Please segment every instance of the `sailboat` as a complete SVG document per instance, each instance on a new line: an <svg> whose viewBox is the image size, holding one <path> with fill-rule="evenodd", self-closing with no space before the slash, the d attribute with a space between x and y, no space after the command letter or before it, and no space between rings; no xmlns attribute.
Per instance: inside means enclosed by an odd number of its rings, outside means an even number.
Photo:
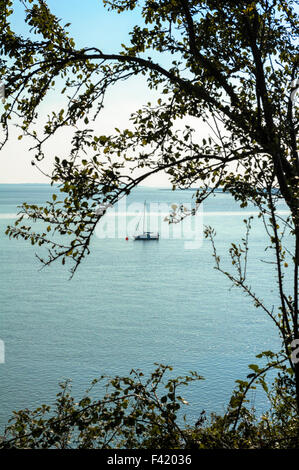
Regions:
<svg viewBox="0 0 299 470"><path fill-rule="evenodd" d="M146 200L144 203L143 226L143 233L136 235L134 235L134 240L159 240L159 233L154 233L149 231L145 231L146 210ZM139 221L136 227L136 232L137 232L140 222L141 221Z"/></svg>

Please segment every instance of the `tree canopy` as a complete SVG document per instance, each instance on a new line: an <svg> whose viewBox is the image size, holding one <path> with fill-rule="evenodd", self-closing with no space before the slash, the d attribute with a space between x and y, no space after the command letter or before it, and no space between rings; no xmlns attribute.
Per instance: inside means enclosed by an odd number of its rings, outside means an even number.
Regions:
<svg viewBox="0 0 299 470"><path fill-rule="evenodd" d="M46 266L59 258L64 265L66 257L73 259L72 275L90 250L90 240L100 219L105 215L105 211L97 211L98 205L113 204L147 178L160 172L167 173L174 188L188 188L197 184L196 199L198 204L220 187L230 191L243 207L250 201L259 207L276 259L278 287L281 305L277 314L263 307L280 329L287 357L292 340L298 339L299 190L298 129L298 106L296 102L298 63L298 1L270 0L252 1L174 0L152 1L119 0L103 1L107 9L119 12L136 11L141 19L130 33L130 43L120 45L119 52L107 53L99 43L91 47L78 48L68 32L69 24L65 24L52 13L45 0L21 0L32 35L24 37L13 29L10 19L15 12L12 0L1 0L0 77L5 83L7 99L1 121L3 132L2 148L8 140L11 123L17 122L21 136L32 138L33 164L38 167L46 156L45 145L63 127L73 128L72 147L68 159L56 155L50 182L59 184L59 193L44 206L23 204L19 219L6 232L11 237L29 239L31 243L48 247L48 257L39 257ZM159 92L160 96L155 103L147 103L130 116L130 128L119 130L110 135L98 135L93 122L102 111L106 95L114 84L126 80L139 75L145 77L149 89ZM37 128L41 103L54 87L60 87L67 103L65 109L54 109L40 133ZM246 272L241 269L242 249L233 244L230 255L238 274L229 278L252 297L257 307L263 305L245 283ZM293 270L293 291L286 292L284 286L284 271L288 266L283 240L286 231L294 238L293 250L290 254ZM290 216L283 219L276 214L276 203L281 197L289 208ZM32 230L32 222L44 221L48 228L39 234ZM299 410L299 366L290 363L296 376L297 404ZM212 130L203 139L198 136L203 122ZM183 121L191 116L197 124L192 127ZM216 268L222 270L214 245ZM214 242L213 231L207 230L206 235ZM23 216L29 217L29 225L24 225Z"/></svg>
<svg viewBox="0 0 299 470"><path fill-rule="evenodd" d="M61 127L70 126L74 129L71 152L68 159L62 159L57 155L51 181L60 183L60 190L66 197L61 202L55 199L48 207L23 206L23 212L34 220L44 220L56 232L70 237L70 243L56 245L46 233L36 234L24 227L11 229L10 234L30 238L32 243L47 244L50 250L47 262L70 255L74 259L76 268L89 249L90 240L101 214L94 213L99 203L113 203L151 175L163 171L168 174L174 187L188 187L195 182L201 189L200 201L211 192L210 187L224 186L245 202L248 198L261 199L265 188L278 188L296 219L298 208L298 156L296 142L298 110L293 99L298 59L296 44L298 25L295 9L298 2L290 1L228 2L172 0L159 2L151 1L104 1L106 7L119 13L136 9L140 14L140 24L132 28L129 45L122 44L118 53L106 54L98 43L93 47L77 49L64 24L52 13L45 1L22 1L33 37L25 38L12 29L9 18L13 15L13 1L1 1L1 78L5 82L7 101L1 121L5 134L2 145L7 142L10 121L17 117L22 134L33 138L34 165L44 158L44 145ZM131 129L117 130L116 135L97 135L91 121L102 111L105 94L116 81L128 80L135 75L145 75L149 89L157 89L162 95L155 104L148 103L131 116ZM62 84L61 92L67 96L67 109L53 110L41 134L36 129L40 104L50 90ZM198 119L198 126L205 120L213 129L212 135L200 141L195 137L198 129L185 125L176 131L175 121L188 115ZM143 169L137 178L132 177L133 168Z"/></svg>

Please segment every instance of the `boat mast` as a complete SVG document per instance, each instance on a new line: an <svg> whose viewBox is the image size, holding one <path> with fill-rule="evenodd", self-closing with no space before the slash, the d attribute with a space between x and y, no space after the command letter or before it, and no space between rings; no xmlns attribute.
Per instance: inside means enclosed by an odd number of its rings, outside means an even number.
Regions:
<svg viewBox="0 0 299 470"><path fill-rule="evenodd" d="M143 225L143 233L145 233L145 213L146 201L144 201L144 210Z"/></svg>

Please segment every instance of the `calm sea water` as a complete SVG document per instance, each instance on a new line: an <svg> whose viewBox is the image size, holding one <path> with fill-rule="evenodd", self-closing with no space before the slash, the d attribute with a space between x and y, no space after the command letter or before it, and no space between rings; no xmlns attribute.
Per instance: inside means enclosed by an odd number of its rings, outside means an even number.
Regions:
<svg viewBox="0 0 299 470"><path fill-rule="evenodd" d="M70 282L68 270L59 263L41 271L39 263L34 255L36 248L23 241L9 240L4 233L7 225L12 223L17 204L24 202L41 203L49 199L52 189L46 185L0 185L0 290L1 300L0 337L5 343L5 363L0 365L0 386L1 390L0 429L4 427L13 410L54 402L58 389L58 383L67 377L72 379L75 394L79 396L87 389L90 381L104 373L109 375L128 374L132 368L140 368L146 373L153 371L155 362L173 365L175 377L194 369L206 379L192 385L183 394L191 404L185 410L191 420L197 418L201 410L221 412L225 409L236 379L245 378L248 371L247 364L256 362L255 355L264 350L279 348L280 344L275 328L263 312L253 306L249 298L235 288L230 291L230 282L220 273L214 270L210 244L207 239L196 249L186 249L185 239L167 239L167 229L159 242L134 242L127 230L119 229L119 238L102 238L95 236L92 242L92 253L83 263L74 278ZM220 193L203 204L203 224L212 226L217 230L216 244L225 266L229 267L228 250L231 241L239 242L244 234L244 217L255 211L252 207L242 211L229 194ZM276 304L277 286L272 265L259 261L271 259L271 252L265 252L265 233L260 220L255 217L250 238L250 255L248 267L248 279L254 290L271 306ZM189 203L193 192L143 188L138 188L126 202L129 210L146 201L151 212L150 203L164 204L164 208L173 203ZM268 405L262 391L250 396L253 404L262 410ZM126 242L124 232L131 238ZM109 218L107 233L111 230ZM279 210L286 211L282 203Z"/></svg>

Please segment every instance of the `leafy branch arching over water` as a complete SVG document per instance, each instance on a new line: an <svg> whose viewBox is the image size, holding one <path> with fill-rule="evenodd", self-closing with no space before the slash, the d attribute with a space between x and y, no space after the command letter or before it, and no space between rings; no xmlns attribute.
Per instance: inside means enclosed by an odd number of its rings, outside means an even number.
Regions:
<svg viewBox="0 0 299 470"><path fill-rule="evenodd" d="M103 204L114 204L150 176L163 172L167 174L174 188L188 188L196 184L195 200L199 203L221 186L230 192L243 208L251 201L259 208L274 252L280 304L278 314L262 304L245 282L247 250L232 244L231 255L238 274L224 273L245 291L274 321L283 339L283 353L290 363L285 372L294 378L297 415L299 408L299 362L290 362L291 344L299 339L298 314L299 215L298 105L295 99L299 61L297 43L298 32L297 1L272 0L215 2L211 0L119 1L103 1L108 10L121 14L132 11L140 14L140 22L131 30L129 42L114 53L107 53L100 44L78 48L68 32L69 24L63 25L44 0L20 0L30 32L26 38L13 28L14 7L12 0L0 0L0 78L5 83L6 101L1 120L3 135L1 149L7 144L11 123L19 125L20 137L32 141L33 164L43 172L43 163L47 157L46 146L63 129L72 130L71 147L68 158L56 154L50 182L58 184L58 193L44 206L23 204L16 224L7 228L8 236L29 240L32 244L47 247L47 257L37 253L44 266L59 260L64 264L68 258L73 261L72 276L90 250L90 242L98 222L106 214L96 209ZM139 76L146 80L147 88L161 95L154 103L147 103L130 116L130 128L118 129L111 135L105 135L97 130L96 120L104 105L106 95L113 85ZM37 124L41 116L40 106L53 90L58 88L66 103L62 109L54 109L48 116L41 130ZM276 208L278 198L286 202L290 215L283 220ZM292 271L293 281L292 292L287 292L284 281L284 270ZM292 241L292 250L282 244L285 233ZM34 231L34 222L43 222L45 229L40 232ZM205 126L210 129L203 138L198 131ZM192 118L194 129L186 123L185 118ZM216 268L221 269L215 252Z"/></svg>

